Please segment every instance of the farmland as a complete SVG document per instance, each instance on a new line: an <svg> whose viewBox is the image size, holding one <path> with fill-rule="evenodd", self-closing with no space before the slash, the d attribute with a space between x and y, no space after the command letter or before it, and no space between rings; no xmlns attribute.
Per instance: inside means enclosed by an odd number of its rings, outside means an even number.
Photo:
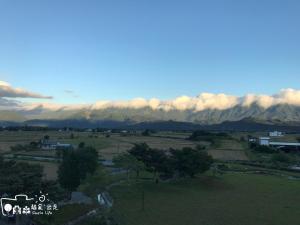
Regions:
<svg viewBox="0 0 300 225"><path fill-rule="evenodd" d="M10 148L18 144L25 145L33 141L37 142L47 135L53 140L63 143L69 143L75 146L82 142L84 142L86 146L92 146L97 150L101 158L107 160L112 160L115 156L132 148L135 143L146 143L152 148L163 150L167 150L171 148L177 149L181 149L184 147L189 147L194 148L198 145L205 146L208 152L213 158L221 161L236 160L253 160L271 157L267 155L252 154L246 142L240 141L241 137L246 137L249 135L261 136L268 135L265 133L233 133L227 138L214 138L214 144L204 140L196 141L187 140L191 133L187 132L158 132L154 133L149 136L144 136L137 132L132 134L112 133L108 135L104 133L65 131L2 131L0 134L0 154L10 154L27 156L32 157L56 157L56 151L52 150L41 150L37 149L33 150L21 150L13 153ZM45 177L53 179L56 177L53 172L57 170L57 163L49 162L39 162L40 164L45 166ZM299 137L295 133L281 138L282 139L288 141L295 141ZM27 159L31 164L35 161Z"/></svg>
<svg viewBox="0 0 300 225"><path fill-rule="evenodd" d="M26 149L12 152L10 147L18 144L27 145L33 141L37 142L47 135L50 139L63 143L69 143L76 146L82 142L87 146L95 147L102 159L110 160L114 157L132 148L135 143L147 143L150 147L164 151L171 148L180 149L187 147L195 148L199 146L204 146L210 155L215 159L217 163L227 167L223 172L214 177L211 170L195 178L177 179L156 184L150 174L142 173L141 178L147 179L131 179L128 183L125 174L110 175L106 170L98 169L96 174L88 178L78 189L94 198L100 189L112 183L120 183L109 189L115 204L110 214L121 224L127 225L181 225L185 224L192 225L204 224L225 225L250 225L254 224L261 225L279 225L283 224L298 225L298 213L300 209L300 191L299 173L292 172L240 164L256 158L260 159L266 156L251 152L246 142L242 141L242 137L247 137L248 133L233 133L226 136L214 136L198 140L190 140L191 133L163 132L157 132L145 137L140 133L129 134L115 133L80 132L38 131L2 131L0 135L0 153L13 158L17 161L43 165L44 171L44 178L48 180L57 180L58 163L56 159L56 150ZM286 135L285 140L297 140L297 135ZM250 134L260 136L266 134ZM144 192L144 207L142 198ZM136 174L131 174L132 178Z"/></svg>
<svg viewBox="0 0 300 225"><path fill-rule="evenodd" d="M212 150L211 155L217 158L224 159L224 157L230 160L233 154L235 156L231 159L238 159L243 160L248 158L243 154L244 148L240 143L235 140L225 140L218 144L218 146L210 146L210 143L203 141L194 142L186 139L192 133L185 133L163 132L148 136L143 136L139 134L131 135L110 134L109 138L102 134L94 134L90 132L59 132L55 131L41 132L43 131L35 132L27 131L11 132L5 131L0 133L0 153L6 153L10 152L10 147L19 144L28 144L33 141L38 141L47 135L53 140L56 140L62 143L69 143L75 145L77 145L82 142L89 146L96 148L100 155L105 159L111 159L118 154L128 150L136 143L147 143L150 147L163 150L166 150L170 148L180 149L184 147L195 147L200 144L208 147L208 150ZM19 153L36 156L55 156L55 151L48 151L36 150L34 151L19 151Z"/></svg>

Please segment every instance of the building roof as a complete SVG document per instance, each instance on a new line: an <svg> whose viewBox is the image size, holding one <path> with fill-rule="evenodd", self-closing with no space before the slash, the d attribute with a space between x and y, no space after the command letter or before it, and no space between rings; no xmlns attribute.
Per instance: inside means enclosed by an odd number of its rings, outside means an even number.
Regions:
<svg viewBox="0 0 300 225"><path fill-rule="evenodd" d="M295 142L297 143L287 142L269 142L270 145L283 146L300 146L300 143Z"/></svg>
<svg viewBox="0 0 300 225"><path fill-rule="evenodd" d="M270 140L270 138L268 137L261 137L258 139L263 140Z"/></svg>

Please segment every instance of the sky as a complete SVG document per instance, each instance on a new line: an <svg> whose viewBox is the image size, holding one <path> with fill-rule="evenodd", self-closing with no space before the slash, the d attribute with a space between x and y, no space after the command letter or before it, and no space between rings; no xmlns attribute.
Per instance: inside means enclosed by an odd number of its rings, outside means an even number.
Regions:
<svg viewBox="0 0 300 225"><path fill-rule="evenodd" d="M0 93L0 97L17 99L26 102L49 102L65 104L92 103L101 100L128 100L138 97L149 99L154 97L162 100L173 99L181 95L196 96L202 93L224 93L230 95L243 96L249 93L271 95L288 88L300 91L300 12L300 0L209 0L205 1L195 0L178 1L174 0L100 0L65 1L59 0L0 0L0 81L8 83L9 87L20 88L31 93L16 94L8 96ZM4 89L3 93L8 93L7 85L1 85Z"/></svg>

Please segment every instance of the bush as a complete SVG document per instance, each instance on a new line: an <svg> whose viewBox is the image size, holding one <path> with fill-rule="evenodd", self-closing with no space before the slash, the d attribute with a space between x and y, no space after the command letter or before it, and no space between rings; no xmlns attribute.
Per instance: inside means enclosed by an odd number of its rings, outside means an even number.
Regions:
<svg viewBox="0 0 300 225"><path fill-rule="evenodd" d="M198 150L205 150L206 148L206 146L202 145L197 145L196 148Z"/></svg>
<svg viewBox="0 0 300 225"><path fill-rule="evenodd" d="M278 154L274 154L272 157L272 161L276 163L276 162L283 163L290 163L291 159L290 158L287 154L281 153L276 153Z"/></svg>
<svg viewBox="0 0 300 225"><path fill-rule="evenodd" d="M275 149L268 146L264 146L260 145L260 146L255 147L254 150L261 153L274 153L276 150Z"/></svg>

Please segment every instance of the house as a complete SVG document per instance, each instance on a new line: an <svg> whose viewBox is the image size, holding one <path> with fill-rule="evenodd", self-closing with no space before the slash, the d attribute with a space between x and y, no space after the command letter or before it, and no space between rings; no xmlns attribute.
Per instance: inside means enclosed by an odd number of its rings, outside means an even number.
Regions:
<svg viewBox="0 0 300 225"><path fill-rule="evenodd" d="M259 144L265 146L269 146L270 140L270 138L268 137L260 137L259 140Z"/></svg>
<svg viewBox="0 0 300 225"><path fill-rule="evenodd" d="M54 141L47 139L42 139L40 142L40 148L43 150L56 150L57 146L57 143L58 142Z"/></svg>
<svg viewBox="0 0 300 225"><path fill-rule="evenodd" d="M283 132L277 131L272 131L274 132L269 132L269 137L280 137L284 136Z"/></svg>
<svg viewBox="0 0 300 225"><path fill-rule="evenodd" d="M257 138L253 137L250 137L248 140L249 143L257 143Z"/></svg>

